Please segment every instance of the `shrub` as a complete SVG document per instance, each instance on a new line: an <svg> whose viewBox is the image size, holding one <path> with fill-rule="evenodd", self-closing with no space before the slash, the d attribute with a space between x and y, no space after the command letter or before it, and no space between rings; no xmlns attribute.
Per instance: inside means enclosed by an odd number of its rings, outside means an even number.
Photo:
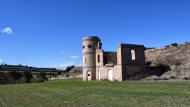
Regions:
<svg viewBox="0 0 190 107"><path fill-rule="evenodd" d="M11 71L6 74L8 75L7 78L8 81L6 82L11 83L15 83L19 82L20 78L21 80L22 74L20 73L21 72Z"/></svg>
<svg viewBox="0 0 190 107"><path fill-rule="evenodd" d="M0 84L4 84L8 82L8 77L7 73L1 72L0 73Z"/></svg>
<svg viewBox="0 0 190 107"><path fill-rule="evenodd" d="M46 80L48 80L46 76L46 73L44 72L40 72L39 77L40 82L42 82Z"/></svg>
<svg viewBox="0 0 190 107"><path fill-rule="evenodd" d="M179 45L177 43L173 43L172 42L171 46L175 47Z"/></svg>
<svg viewBox="0 0 190 107"><path fill-rule="evenodd" d="M28 71L24 71L23 74L23 79L25 79L25 82L28 83L29 83L32 78L33 78L32 73Z"/></svg>
<svg viewBox="0 0 190 107"><path fill-rule="evenodd" d="M43 82L43 80L39 78L33 78L29 81L32 83L36 83Z"/></svg>
<svg viewBox="0 0 190 107"><path fill-rule="evenodd" d="M68 66L65 71L65 72L69 72L74 68L76 67L72 65L73 66Z"/></svg>

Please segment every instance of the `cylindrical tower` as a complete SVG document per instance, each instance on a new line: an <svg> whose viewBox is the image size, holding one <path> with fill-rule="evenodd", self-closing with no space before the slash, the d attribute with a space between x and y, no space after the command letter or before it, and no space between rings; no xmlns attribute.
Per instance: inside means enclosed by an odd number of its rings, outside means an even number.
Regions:
<svg viewBox="0 0 190 107"><path fill-rule="evenodd" d="M88 37L84 37L83 40L83 80L95 80L96 78L96 49L100 47L97 46L99 46L100 40L97 36L86 36Z"/></svg>

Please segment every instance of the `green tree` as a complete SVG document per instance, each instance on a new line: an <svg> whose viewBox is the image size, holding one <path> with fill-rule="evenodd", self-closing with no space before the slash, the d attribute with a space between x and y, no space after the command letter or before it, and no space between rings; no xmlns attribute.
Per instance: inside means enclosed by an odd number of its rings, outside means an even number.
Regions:
<svg viewBox="0 0 190 107"><path fill-rule="evenodd" d="M25 71L24 70L23 75L26 80L26 84L27 82L28 84L33 77L32 73L29 71Z"/></svg>
<svg viewBox="0 0 190 107"><path fill-rule="evenodd" d="M12 79L16 81L20 79L22 76L22 74L20 72L12 71L10 72L9 73L10 77L12 77Z"/></svg>
<svg viewBox="0 0 190 107"><path fill-rule="evenodd" d="M72 69L76 67L74 66L73 64L72 66L68 66L65 71L66 72L68 72Z"/></svg>
<svg viewBox="0 0 190 107"><path fill-rule="evenodd" d="M39 77L41 81L48 80L46 76L46 73L44 72L40 72Z"/></svg>

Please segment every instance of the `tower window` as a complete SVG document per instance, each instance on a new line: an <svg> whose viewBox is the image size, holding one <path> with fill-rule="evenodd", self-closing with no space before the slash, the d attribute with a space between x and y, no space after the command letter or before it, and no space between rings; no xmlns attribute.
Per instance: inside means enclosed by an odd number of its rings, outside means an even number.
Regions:
<svg viewBox="0 0 190 107"><path fill-rule="evenodd" d="M135 50L131 50L131 57L132 61L135 61L136 57L135 54Z"/></svg>
<svg viewBox="0 0 190 107"><path fill-rule="evenodd" d="M100 63L100 56L99 53L97 57L98 57L97 60L98 58L98 63Z"/></svg>
<svg viewBox="0 0 190 107"><path fill-rule="evenodd" d="M86 59L87 58L83 57L83 63L86 63Z"/></svg>
<svg viewBox="0 0 190 107"><path fill-rule="evenodd" d="M88 45L89 50L91 48L93 47L90 45Z"/></svg>
<svg viewBox="0 0 190 107"><path fill-rule="evenodd" d="M85 48L84 44L83 46L83 50Z"/></svg>

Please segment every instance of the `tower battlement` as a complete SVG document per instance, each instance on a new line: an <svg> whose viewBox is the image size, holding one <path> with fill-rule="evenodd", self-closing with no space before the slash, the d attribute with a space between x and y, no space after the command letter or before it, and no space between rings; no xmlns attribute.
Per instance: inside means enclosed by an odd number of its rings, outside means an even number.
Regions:
<svg viewBox="0 0 190 107"><path fill-rule="evenodd" d="M98 36L85 36L87 37L83 37L83 41L94 40L100 40Z"/></svg>

